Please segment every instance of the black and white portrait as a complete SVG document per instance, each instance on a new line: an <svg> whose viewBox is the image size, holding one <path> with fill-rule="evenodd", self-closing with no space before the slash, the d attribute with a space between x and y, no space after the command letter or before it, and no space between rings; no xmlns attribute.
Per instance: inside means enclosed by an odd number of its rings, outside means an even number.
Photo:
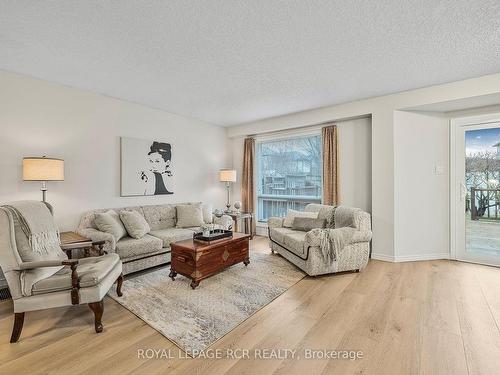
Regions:
<svg viewBox="0 0 500 375"><path fill-rule="evenodd" d="M121 196L151 195L160 195L173 194L172 150L171 144L166 142L156 141L150 141L140 139L121 137Z"/></svg>

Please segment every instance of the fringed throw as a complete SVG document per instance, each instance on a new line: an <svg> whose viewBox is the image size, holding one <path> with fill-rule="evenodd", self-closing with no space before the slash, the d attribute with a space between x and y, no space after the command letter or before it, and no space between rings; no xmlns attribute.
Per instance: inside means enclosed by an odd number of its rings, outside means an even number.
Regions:
<svg viewBox="0 0 500 375"><path fill-rule="evenodd" d="M322 254L324 260L332 263L338 260L338 253L346 246L350 244L352 239L354 235L357 231L357 229L349 227L342 227L344 228L330 229L323 229L321 233L320 240L320 246Z"/></svg>
<svg viewBox="0 0 500 375"><path fill-rule="evenodd" d="M45 210L40 210L40 202L36 201L23 201L3 206L3 207L16 217L22 230L29 240L32 251L38 254L50 254L54 249L58 249L60 241L59 231L55 224L52 216L48 208Z"/></svg>

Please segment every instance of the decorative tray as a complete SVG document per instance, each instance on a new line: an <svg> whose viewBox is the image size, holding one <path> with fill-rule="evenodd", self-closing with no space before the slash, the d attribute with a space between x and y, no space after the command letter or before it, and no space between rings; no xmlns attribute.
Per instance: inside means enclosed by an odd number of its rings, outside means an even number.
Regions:
<svg viewBox="0 0 500 375"><path fill-rule="evenodd" d="M203 233L196 233L193 235L193 239L196 240L205 242L209 242L222 239L229 238L233 236L233 232L229 230L216 229L211 231L209 236L204 236Z"/></svg>

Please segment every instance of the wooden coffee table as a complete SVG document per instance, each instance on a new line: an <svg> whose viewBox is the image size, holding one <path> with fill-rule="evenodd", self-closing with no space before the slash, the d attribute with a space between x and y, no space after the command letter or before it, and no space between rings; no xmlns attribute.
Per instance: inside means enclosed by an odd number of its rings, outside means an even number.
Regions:
<svg viewBox="0 0 500 375"><path fill-rule="evenodd" d="M232 265L242 262L246 265L250 264L249 255L249 241L250 235L244 234L234 233L231 238L214 241L205 243L191 239L177 242L171 244L171 268L169 277L174 281L177 274L184 275L192 280L190 286L194 289L199 285L200 281L213 275Z"/></svg>

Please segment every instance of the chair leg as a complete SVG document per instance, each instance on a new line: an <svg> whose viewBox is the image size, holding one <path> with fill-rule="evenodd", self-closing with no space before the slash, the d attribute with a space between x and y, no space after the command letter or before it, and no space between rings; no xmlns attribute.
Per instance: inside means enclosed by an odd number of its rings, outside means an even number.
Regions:
<svg viewBox="0 0 500 375"><path fill-rule="evenodd" d="M122 292L123 276L123 272L117 279L116 281L117 283L116 291L118 296L121 297L123 295Z"/></svg>
<svg viewBox="0 0 500 375"><path fill-rule="evenodd" d="M104 310L104 305L102 299L101 301L88 304L89 308L93 311L95 318L95 329L96 333L99 333L103 331L103 326L101 321Z"/></svg>
<svg viewBox="0 0 500 375"><path fill-rule="evenodd" d="M14 343L18 341L20 337L22 330L24 321L25 313L26 312L23 312L19 313L15 313L13 329L10 341L10 343Z"/></svg>

